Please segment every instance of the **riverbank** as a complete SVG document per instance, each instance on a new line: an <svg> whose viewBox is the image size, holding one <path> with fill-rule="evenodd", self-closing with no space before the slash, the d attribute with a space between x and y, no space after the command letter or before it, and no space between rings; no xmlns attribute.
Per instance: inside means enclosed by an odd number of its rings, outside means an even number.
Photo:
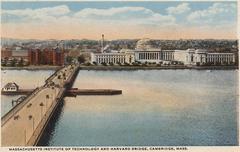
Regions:
<svg viewBox="0 0 240 152"><path fill-rule="evenodd" d="M238 66L183 66L185 65L178 66L180 65L172 66L82 66L81 64L80 69L85 70L166 70L171 69L169 70L178 69L188 69L205 70L231 70L238 69Z"/></svg>
<svg viewBox="0 0 240 152"><path fill-rule="evenodd" d="M119 65L111 66L100 66L102 65L96 66L92 66L94 65L88 66L84 65L80 65L80 69L85 70L158 70L177 69L187 69L206 70L231 70L238 69L238 66L188 66L180 65L162 66L153 66L155 65L149 66L117 66ZM25 67L1 67L1 70L56 70L62 67L60 66L27 66Z"/></svg>
<svg viewBox="0 0 240 152"><path fill-rule="evenodd" d="M24 67L1 67L1 70L56 70L62 67L60 66L26 66Z"/></svg>

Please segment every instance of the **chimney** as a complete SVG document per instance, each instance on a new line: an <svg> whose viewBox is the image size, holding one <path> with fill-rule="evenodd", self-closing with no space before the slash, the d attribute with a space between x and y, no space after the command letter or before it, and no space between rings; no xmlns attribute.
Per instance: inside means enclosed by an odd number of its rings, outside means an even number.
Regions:
<svg viewBox="0 0 240 152"><path fill-rule="evenodd" d="M103 53L104 49L104 34L102 34L102 39L101 44L102 50L101 48L101 53Z"/></svg>

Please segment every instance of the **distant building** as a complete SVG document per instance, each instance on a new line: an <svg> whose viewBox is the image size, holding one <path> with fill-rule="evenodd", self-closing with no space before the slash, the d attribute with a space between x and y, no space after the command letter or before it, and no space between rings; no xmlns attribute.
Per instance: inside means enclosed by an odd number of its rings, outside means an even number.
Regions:
<svg viewBox="0 0 240 152"><path fill-rule="evenodd" d="M213 52L215 53L210 52L206 52L208 51L204 49L189 49L185 50L175 50L174 55L174 60L176 61L180 61L187 65L195 65L200 64L198 65L209 64L228 64L235 63L235 54L233 53L221 53Z"/></svg>
<svg viewBox="0 0 240 152"><path fill-rule="evenodd" d="M18 91L19 87L15 82L9 82L11 83L7 83L2 89L4 91L12 92L17 91Z"/></svg>
<svg viewBox="0 0 240 152"><path fill-rule="evenodd" d="M127 63L132 64L130 63L134 62L134 54L128 53L91 53L91 61L92 63L95 62L98 64L106 63L107 64L120 64L118 63L122 64Z"/></svg>
<svg viewBox="0 0 240 152"><path fill-rule="evenodd" d="M105 42L104 41L104 36L102 33L101 49L101 53L91 53L91 61L92 63L103 64L103 63L108 64L123 64L127 63L130 64L134 62L134 54L131 50L130 52L125 50L119 51L109 49L109 45L104 46Z"/></svg>
<svg viewBox="0 0 240 152"><path fill-rule="evenodd" d="M154 63L152 62L158 63L164 61L172 61L174 57L174 51L172 50L166 50L156 49L152 48L152 49L139 50L135 50L134 52L135 58L135 60L140 62L142 63L147 62L152 63L150 62Z"/></svg>
<svg viewBox="0 0 240 152"><path fill-rule="evenodd" d="M4 58L8 58L12 57L12 51L10 50L2 50L1 53L1 58L3 59Z"/></svg>
<svg viewBox="0 0 240 152"><path fill-rule="evenodd" d="M17 50L13 50L12 53L12 57L16 59L28 59L28 50L19 49Z"/></svg>
<svg viewBox="0 0 240 152"><path fill-rule="evenodd" d="M55 65L59 66L64 65L64 52L61 50L57 48L52 49L48 49L46 48L41 51L40 49L32 50L31 49L28 53L29 64L32 65Z"/></svg>
<svg viewBox="0 0 240 152"><path fill-rule="evenodd" d="M206 58L206 62L209 63L221 63L225 64L223 63L228 64L237 62L235 60L235 54L233 53L207 53Z"/></svg>
<svg viewBox="0 0 240 152"><path fill-rule="evenodd" d="M120 51L118 51L110 50L109 52L97 53L92 53L91 56L91 63L95 62L98 64L106 63L107 64L114 63L112 64L123 63L128 63L130 64L136 61L138 62L145 63L145 62L152 63L180 62L186 65L204 65L209 64L213 65L220 64L226 64L224 65L236 63L235 62L235 54L233 53L219 53L215 52L213 53L208 51L204 49L198 49L176 50L161 50L161 48L154 48L151 40L149 39L142 39L137 42L136 47L134 50L128 50L124 49Z"/></svg>
<svg viewBox="0 0 240 152"><path fill-rule="evenodd" d="M41 60L41 53L40 49L35 49L37 50L29 50L29 57L28 55L29 59L29 64L32 65L39 65Z"/></svg>
<svg viewBox="0 0 240 152"><path fill-rule="evenodd" d="M53 62L53 65L56 65L60 66L64 65L64 52L54 51L53 52L53 60L52 58Z"/></svg>
<svg viewBox="0 0 240 152"><path fill-rule="evenodd" d="M139 40L136 45L136 49L139 50L151 49L154 48L152 43L151 39L145 38L140 40Z"/></svg>

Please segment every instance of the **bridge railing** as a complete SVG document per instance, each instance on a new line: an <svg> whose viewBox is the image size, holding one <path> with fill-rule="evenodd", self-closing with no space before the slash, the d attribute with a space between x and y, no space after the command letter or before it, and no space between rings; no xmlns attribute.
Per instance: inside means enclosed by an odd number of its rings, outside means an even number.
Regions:
<svg viewBox="0 0 240 152"><path fill-rule="evenodd" d="M49 77L45 80L45 84L55 76L62 68L57 69L50 77Z"/></svg>
<svg viewBox="0 0 240 152"><path fill-rule="evenodd" d="M2 121L1 126L2 126L10 119L14 116L15 112L16 113L22 108L34 97L36 93L40 92L42 89L42 87L37 87L31 94L27 95L25 99L20 103L14 107L9 111L1 118L1 123Z"/></svg>
<svg viewBox="0 0 240 152"><path fill-rule="evenodd" d="M33 90L33 92L26 97L23 101L14 107L4 115L1 119L2 123L1 124L2 127L9 119L11 119L15 114L16 113L28 103L35 95L36 94L41 91L45 86L46 88L47 83L45 83L44 85ZM49 79L51 78L63 68L61 68L59 69L52 74L46 81L47 82L47 80L51 80ZM71 79L73 74L75 74L75 73L78 69L79 68L75 68L74 70L68 78L69 79Z"/></svg>
<svg viewBox="0 0 240 152"><path fill-rule="evenodd" d="M56 108L60 101L61 100L62 100L64 92L65 92L65 89L63 89L58 92L57 96L46 112L40 121L37 125L36 129L35 129L30 138L27 142L27 146L31 146L36 145L38 141L39 141L42 134L44 130L44 129L47 125L49 120L50 120L51 116L54 112Z"/></svg>

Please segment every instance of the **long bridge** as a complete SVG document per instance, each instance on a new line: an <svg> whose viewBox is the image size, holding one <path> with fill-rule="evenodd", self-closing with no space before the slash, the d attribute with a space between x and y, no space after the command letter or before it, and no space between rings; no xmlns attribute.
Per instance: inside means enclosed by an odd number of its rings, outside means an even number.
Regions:
<svg viewBox="0 0 240 152"><path fill-rule="evenodd" d="M68 65L58 70L54 73L46 80L44 85L35 89L29 94L19 103L1 118L2 123L1 124L1 138L2 146L33 146L37 144L41 136L51 117L58 106L60 102L62 102L63 97L70 92L72 94L77 94L76 90L69 91L71 88L75 80L79 70L79 65ZM87 92L83 90L83 94Z"/></svg>
<svg viewBox="0 0 240 152"><path fill-rule="evenodd" d="M69 65L57 71L47 79L45 84L41 87L37 88L29 95L19 104L2 117L1 132L2 146L29 146L36 145L43 131L55 109L64 96L67 89L70 88L74 81L79 69L78 65Z"/></svg>

